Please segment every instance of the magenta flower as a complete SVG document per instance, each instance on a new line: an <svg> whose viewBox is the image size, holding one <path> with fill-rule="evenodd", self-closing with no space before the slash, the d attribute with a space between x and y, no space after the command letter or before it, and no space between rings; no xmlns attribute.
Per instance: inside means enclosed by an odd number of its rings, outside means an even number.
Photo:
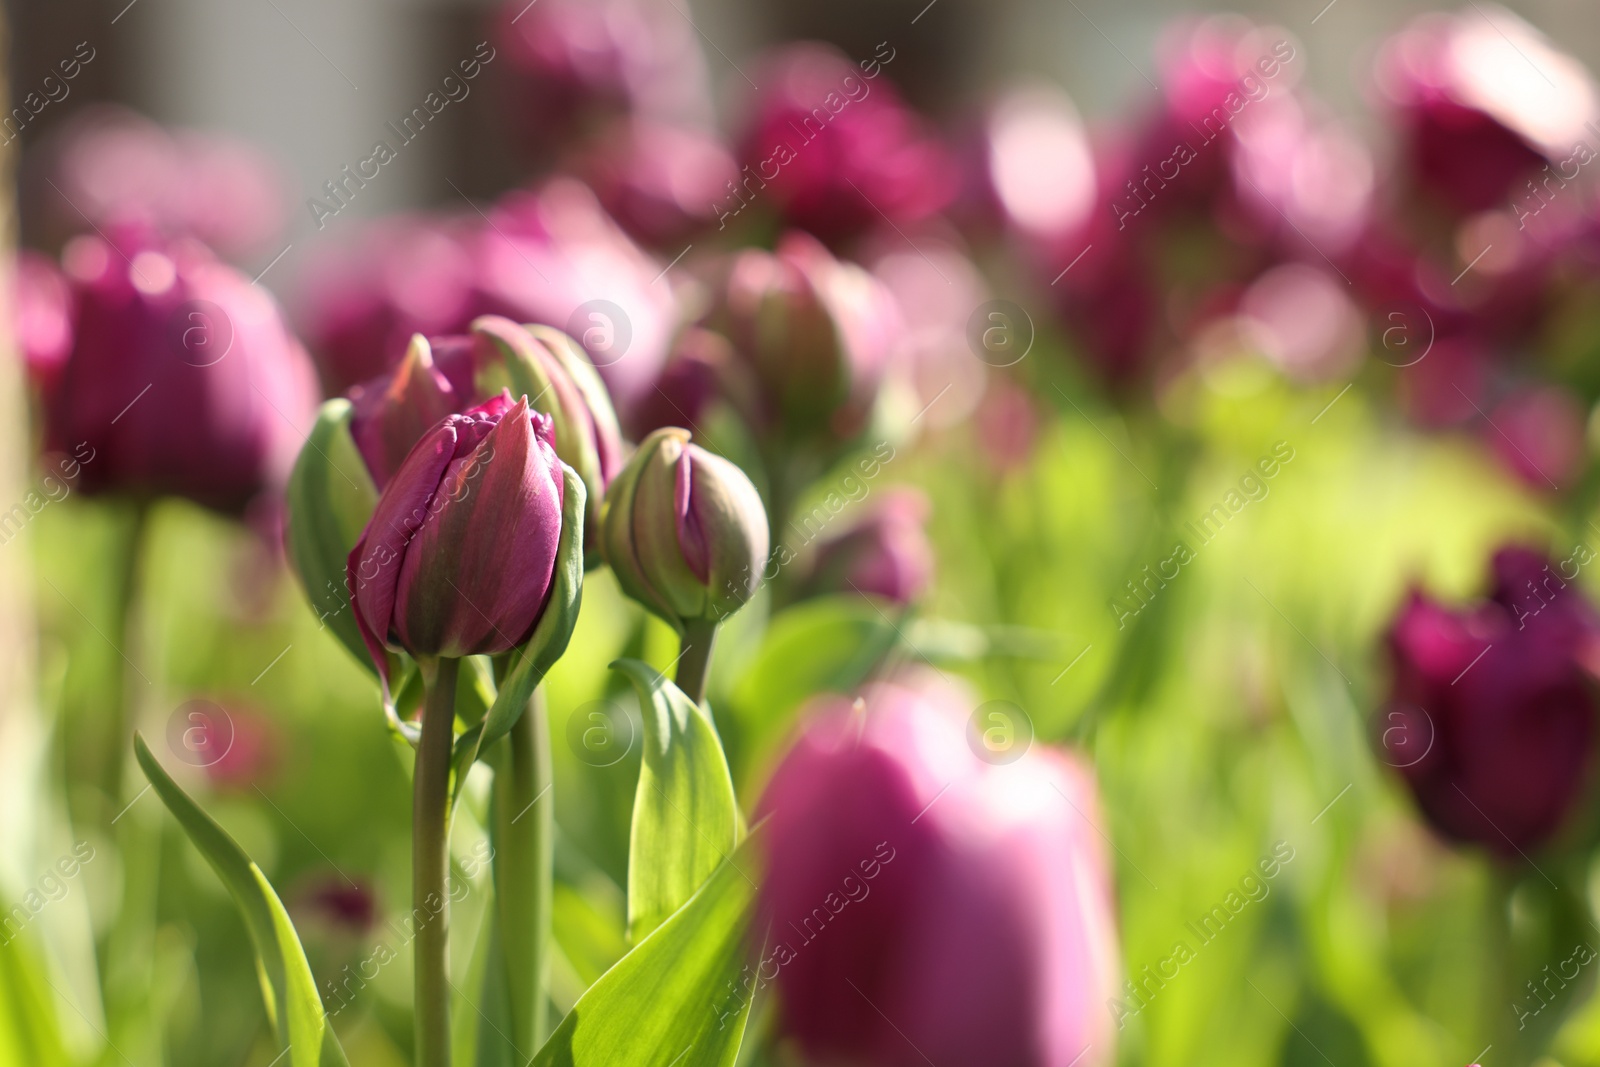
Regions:
<svg viewBox="0 0 1600 1067"><path fill-rule="evenodd" d="M1416 189L1459 216L1507 205L1524 192L1525 183L1543 181L1545 166L1566 160L1580 141L1595 149L1587 124L1600 119L1600 103L1593 80L1578 61L1556 50L1542 34L1510 12L1496 9L1492 21L1480 11L1465 9L1455 15L1436 13L1420 16L1384 44L1376 67L1376 84L1398 114L1407 175Z"/></svg>
<svg viewBox="0 0 1600 1067"><path fill-rule="evenodd" d="M1574 488L1581 473L1586 454L1586 413L1578 398L1559 386L1526 387L1509 396L1495 408L1482 434L1508 469L1526 484L1542 491Z"/></svg>
<svg viewBox="0 0 1600 1067"><path fill-rule="evenodd" d="M832 592L873 594L904 605L917 600L933 580L934 554L925 529L932 506L924 493L909 487L894 487L883 490L862 506L861 514L843 529L819 542L812 572L804 583L808 593Z"/></svg>
<svg viewBox="0 0 1600 1067"><path fill-rule="evenodd" d="M724 195L724 211L735 215L752 205L779 213L786 223L834 242L879 226L884 217L901 226L926 219L950 204L960 184L959 171L931 125L906 105L884 75L884 64L892 62L893 50L856 64L828 46L811 43L788 45L761 64L759 102L739 142L744 169L738 183Z"/></svg>
<svg viewBox="0 0 1600 1067"><path fill-rule="evenodd" d="M349 556L347 578L361 635L380 671L385 669L384 646L401 648L416 656L460 656L506 652L527 640L539 618L553 583L563 514L564 482L550 419L530 411L526 397L513 404L508 393L459 415L449 415L413 448L383 492L367 528Z"/></svg>
<svg viewBox="0 0 1600 1067"><path fill-rule="evenodd" d="M1038 748L1003 766L984 762L968 744L965 708L886 684L866 691L864 713L836 696L812 709L803 733L777 769L760 804L770 860L760 899L765 957L756 972L780 992L782 1025L812 1058L910 1067L924 1063L1068 1066L1111 1062L1112 1036L1108 1007L1118 966L1111 883L1103 842L1091 821L1098 817L1093 778L1076 758Z"/></svg>
<svg viewBox="0 0 1600 1067"><path fill-rule="evenodd" d="M1560 828L1586 781L1592 760L1596 705L1591 680L1583 664L1590 659L1597 633L1595 612L1571 582L1594 553L1584 546L1560 563L1526 547L1504 547L1492 557L1490 599L1469 608L1450 609L1414 589L1392 625L1388 640L1394 671L1390 697L1378 724L1383 759L1401 771L1427 820L1447 838L1477 843L1506 856L1538 847Z"/></svg>
<svg viewBox="0 0 1600 1067"><path fill-rule="evenodd" d="M650 246L664 248L678 242L667 254L676 255L683 241L718 221L718 204L727 196L727 186L738 179L738 165L717 137L697 128L633 118L619 120L600 134L576 163L577 172L594 188L603 206L632 236Z"/></svg>
<svg viewBox="0 0 1600 1067"><path fill-rule="evenodd" d="M89 235L70 241L63 258L75 305L70 352L47 401L47 447L70 453L86 443L96 457L82 466L84 491L180 495L217 510L237 511L265 487L282 486L316 402L311 363L267 292L193 242L168 243L123 232L115 245Z"/></svg>

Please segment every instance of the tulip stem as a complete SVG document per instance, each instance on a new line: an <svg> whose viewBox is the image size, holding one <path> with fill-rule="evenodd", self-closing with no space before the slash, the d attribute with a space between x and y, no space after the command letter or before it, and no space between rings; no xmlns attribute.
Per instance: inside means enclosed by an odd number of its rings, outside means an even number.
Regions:
<svg viewBox="0 0 1600 1067"><path fill-rule="evenodd" d="M413 909L423 915L415 936L414 981L415 1062L420 1067L450 1067L448 947L449 903L447 884L449 857L448 835L450 776L454 735L455 697L460 660L441 656L432 665L422 664L426 686L424 714L414 773L413 846Z"/></svg>
<svg viewBox="0 0 1600 1067"><path fill-rule="evenodd" d="M675 683L681 691L697 704L702 703L718 624L708 620L692 620L685 623Z"/></svg>
<svg viewBox="0 0 1600 1067"><path fill-rule="evenodd" d="M520 1061L527 1061L545 1040L553 868L554 804L551 794L552 770L546 703L542 687L537 690L507 736L509 754L496 771L494 792L494 865L496 904L509 993L512 999L513 1045Z"/></svg>

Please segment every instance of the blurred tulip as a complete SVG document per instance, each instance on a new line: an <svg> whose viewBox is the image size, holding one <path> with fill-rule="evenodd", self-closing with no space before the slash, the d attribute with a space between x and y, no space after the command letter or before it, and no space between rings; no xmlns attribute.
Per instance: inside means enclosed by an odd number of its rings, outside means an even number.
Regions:
<svg viewBox="0 0 1600 1067"><path fill-rule="evenodd" d="M968 742L965 707L884 684L868 690L855 708L841 697L823 698L807 718L803 733L776 770L758 809L770 859L759 902L768 957L756 973L778 986L783 1027L811 1058L910 1067L928 1062L1066 1067L1111 1063L1114 1035L1106 1003L1113 997L1118 955L1109 867L1096 824L1098 808L1092 776L1080 759L1037 747L1003 766L982 761Z"/></svg>
<svg viewBox="0 0 1600 1067"><path fill-rule="evenodd" d="M785 435L801 437L819 432L846 440L861 432L893 347L903 337L903 324L893 298L881 284L857 266L834 259L817 240L795 231L784 236L773 253L748 248L731 259L707 324L724 334L761 383L765 410L754 414L753 421Z"/></svg>
<svg viewBox="0 0 1600 1067"><path fill-rule="evenodd" d="M474 295L474 269L467 228L422 217L393 216L341 235L339 240L323 245L307 265L298 292L299 319L318 362L326 391L337 395L392 369L413 333L428 336L463 332L478 310Z"/></svg>
<svg viewBox="0 0 1600 1067"><path fill-rule="evenodd" d="M666 427L647 436L615 481L604 505L602 545L605 557L624 592L681 631L696 623L718 623L744 605L756 591L769 549L769 530L763 502L747 476L736 465L691 443L689 431Z"/></svg>
<svg viewBox="0 0 1600 1067"><path fill-rule="evenodd" d="M985 134L985 176L989 194L1008 228L1030 239L1046 240L1079 230L1096 204L1096 171L1087 132L1071 99L1054 86L1042 85L1012 91L994 107L987 119Z"/></svg>
<svg viewBox="0 0 1600 1067"><path fill-rule="evenodd" d="M194 236L232 259L269 254L287 219L287 188L284 178L265 155L243 140L192 131L170 131L136 113L117 107L98 105L76 113L45 152L46 170L56 189L42 188L38 194L65 233L80 231L85 219L102 229L132 226L153 230L169 238Z"/></svg>
<svg viewBox="0 0 1600 1067"><path fill-rule="evenodd" d="M1028 390L1006 378L997 376L991 382L976 413L975 427L979 444L984 454L996 471L1003 474L1023 467L1032 457L1039 434L1040 418L1033 396Z"/></svg>
<svg viewBox="0 0 1600 1067"><path fill-rule="evenodd" d="M933 578L934 554L925 529L932 506L923 492L907 487L890 487L863 505L858 516L845 528L819 541L814 564L803 584L807 595L836 592L851 592L876 595L903 605L918 600Z"/></svg>
<svg viewBox="0 0 1600 1067"><path fill-rule="evenodd" d="M754 408L753 386L746 383L730 344L722 334L690 325L679 334L654 389L637 406L628 427L631 437L642 438L655 430L672 426L699 427L720 395L727 393L740 397L734 406L744 409Z"/></svg>
<svg viewBox="0 0 1600 1067"><path fill-rule="evenodd" d="M47 402L47 447L69 452L86 442L97 458L83 465L83 491L180 495L217 510L237 512L261 489L283 485L316 401L311 364L269 294L192 242L163 243L153 238L122 238L123 246L85 235L70 242L62 258L75 303L71 351Z"/></svg>
<svg viewBox="0 0 1600 1067"><path fill-rule="evenodd" d="M1477 843L1508 857L1537 847L1557 831L1576 802L1591 765L1596 707L1591 679L1582 665L1591 661L1597 633L1597 615L1571 581L1594 553L1557 563L1529 548L1505 547L1492 557L1490 599L1467 609L1451 610L1414 589L1393 623L1387 640L1395 674L1382 720L1381 756L1403 774L1425 816L1446 838Z"/></svg>
<svg viewBox="0 0 1600 1067"><path fill-rule="evenodd" d="M570 179L557 177L535 191L516 191L502 198L490 214L491 224L477 234L472 254L478 266L478 313L499 314L521 323L538 323L561 329L582 345L610 392L617 411L625 419L651 392L667 357L680 314L672 283L664 267L637 245L608 217L589 188Z"/></svg>
<svg viewBox="0 0 1600 1067"><path fill-rule="evenodd" d="M538 4L510 0L501 7L496 39L515 75L513 107L526 136L537 146L561 144L615 117L635 114L668 120L707 123L711 116L707 74L698 41L690 23L663 0L541 0Z"/></svg>
<svg viewBox="0 0 1600 1067"><path fill-rule="evenodd" d="M414 447L384 490L363 536L349 555L347 578L359 630L375 663L385 670L384 646L398 647L416 656L454 657L505 652L529 639L555 580L566 483L553 447L554 430L548 417L532 412L525 397L513 403L507 394L460 414L448 416Z"/></svg>
<svg viewBox="0 0 1600 1067"><path fill-rule="evenodd" d="M211 735L200 740L201 750L211 757L200 761L206 775L215 788L254 791L278 765L282 743L279 729L272 717L231 702L221 720L211 720L198 727Z"/></svg>
<svg viewBox="0 0 1600 1067"><path fill-rule="evenodd" d="M1579 400L1564 389L1554 386L1524 388L1496 406L1484 433L1504 464L1526 484L1542 491L1575 487L1586 457L1586 414Z"/></svg>
<svg viewBox="0 0 1600 1067"><path fill-rule="evenodd" d="M1566 159L1578 142L1590 142L1589 124L1600 118L1600 96L1590 75L1577 60L1554 49L1544 36L1512 12L1491 4L1488 11L1478 6L1455 14L1432 13L1420 16L1384 44L1376 66L1376 85L1399 115L1407 175L1418 190L1459 215L1502 206L1548 163Z"/></svg>
<svg viewBox="0 0 1600 1067"><path fill-rule="evenodd" d="M1252 283L1241 299L1239 309L1246 333L1259 349L1286 373L1299 380L1326 381L1352 372L1363 354L1366 337L1363 319L1340 281L1320 269L1293 263L1273 268Z"/></svg>
<svg viewBox="0 0 1600 1067"><path fill-rule="evenodd" d="M898 400L909 430L954 426L970 416L985 393L986 361L996 359L986 351L981 359L968 335L969 322L989 297L988 285L977 267L955 245L933 238L919 240L919 251L907 251L902 242L869 260L873 277L889 292L898 307L901 326L894 337L886 370L886 389L905 395ZM1023 358L1032 342L1031 322L1012 324L1017 359Z"/></svg>
<svg viewBox="0 0 1600 1067"><path fill-rule="evenodd" d="M576 164L577 171L595 190L606 210L635 238L656 248L682 241L718 221L718 203L726 196L726 187L738 178L738 168L731 155L715 136L692 127L676 126L636 118L620 121L601 134Z"/></svg>
<svg viewBox="0 0 1600 1067"><path fill-rule="evenodd" d="M48 390L56 380L71 350L74 312L72 291L67 280L49 258L31 250L21 250L15 259L14 292L14 334L31 380Z"/></svg>
<svg viewBox="0 0 1600 1067"><path fill-rule="evenodd" d="M929 123L903 103L876 60L857 65L830 47L815 42L788 45L762 62L756 110L739 142L744 178L725 195L725 210L736 214L749 204L767 202L789 224L835 242L877 226L883 218L900 227L929 218L951 202L960 184L955 164Z"/></svg>

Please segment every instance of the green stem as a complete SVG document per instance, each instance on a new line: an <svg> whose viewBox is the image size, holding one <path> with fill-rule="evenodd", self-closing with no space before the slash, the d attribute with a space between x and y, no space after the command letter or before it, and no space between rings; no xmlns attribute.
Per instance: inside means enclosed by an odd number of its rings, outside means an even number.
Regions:
<svg viewBox="0 0 1600 1067"><path fill-rule="evenodd" d="M426 688L424 715L414 774L413 845L413 908L424 916L415 935L414 982L415 1055L418 1067L449 1067L451 1056L449 1017L448 936L449 919L447 882L449 858L448 830L450 773L454 732L454 709L459 660L441 657L433 663L430 678L427 664L423 665Z"/></svg>
<svg viewBox="0 0 1600 1067"><path fill-rule="evenodd" d="M553 868L554 805L551 794L552 770L546 703L542 689L537 689L508 735L509 756L494 778L494 878L501 944L512 1008L514 1046L522 1059L528 1058L545 1040Z"/></svg>
<svg viewBox="0 0 1600 1067"><path fill-rule="evenodd" d="M716 634L717 623L707 620L694 620L686 623L677 670L676 685L696 704L703 702L706 682Z"/></svg>

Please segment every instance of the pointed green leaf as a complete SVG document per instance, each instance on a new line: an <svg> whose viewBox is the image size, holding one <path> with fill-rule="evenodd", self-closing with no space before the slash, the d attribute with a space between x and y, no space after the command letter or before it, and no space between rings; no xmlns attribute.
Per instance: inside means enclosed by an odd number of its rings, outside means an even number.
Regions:
<svg viewBox="0 0 1600 1067"><path fill-rule="evenodd" d="M667 919L586 991L533 1061L532 1067L730 1067L737 1061L749 1012L749 993L738 983L749 954L746 941L759 875L756 835L752 835L721 865L680 910Z"/></svg>
<svg viewBox="0 0 1600 1067"><path fill-rule="evenodd" d="M269 882L238 844L166 774L138 733L133 740L137 759L152 787L231 894L242 916L255 950L268 1017L290 1050L290 1067L347 1067L347 1061L323 1010L307 960L289 916Z"/></svg>
<svg viewBox="0 0 1600 1067"><path fill-rule="evenodd" d="M628 882L629 935L636 941L681 907L736 846L741 826L732 779L722 746L709 712L689 699L678 687L639 660L623 659L611 666L628 677L638 691L644 723L644 748L631 825Z"/></svg>
<svg viewBox="0 0 1600 1067"><path fill-rule="evenodd" d="M288 517L286 539L289 556L313 610L369 672L375 669L352 614L346 576L346 561L375 509L378 492L348 429L352 410L349 400L335 399L324 403L293 467L286 490Z"/></svg>

